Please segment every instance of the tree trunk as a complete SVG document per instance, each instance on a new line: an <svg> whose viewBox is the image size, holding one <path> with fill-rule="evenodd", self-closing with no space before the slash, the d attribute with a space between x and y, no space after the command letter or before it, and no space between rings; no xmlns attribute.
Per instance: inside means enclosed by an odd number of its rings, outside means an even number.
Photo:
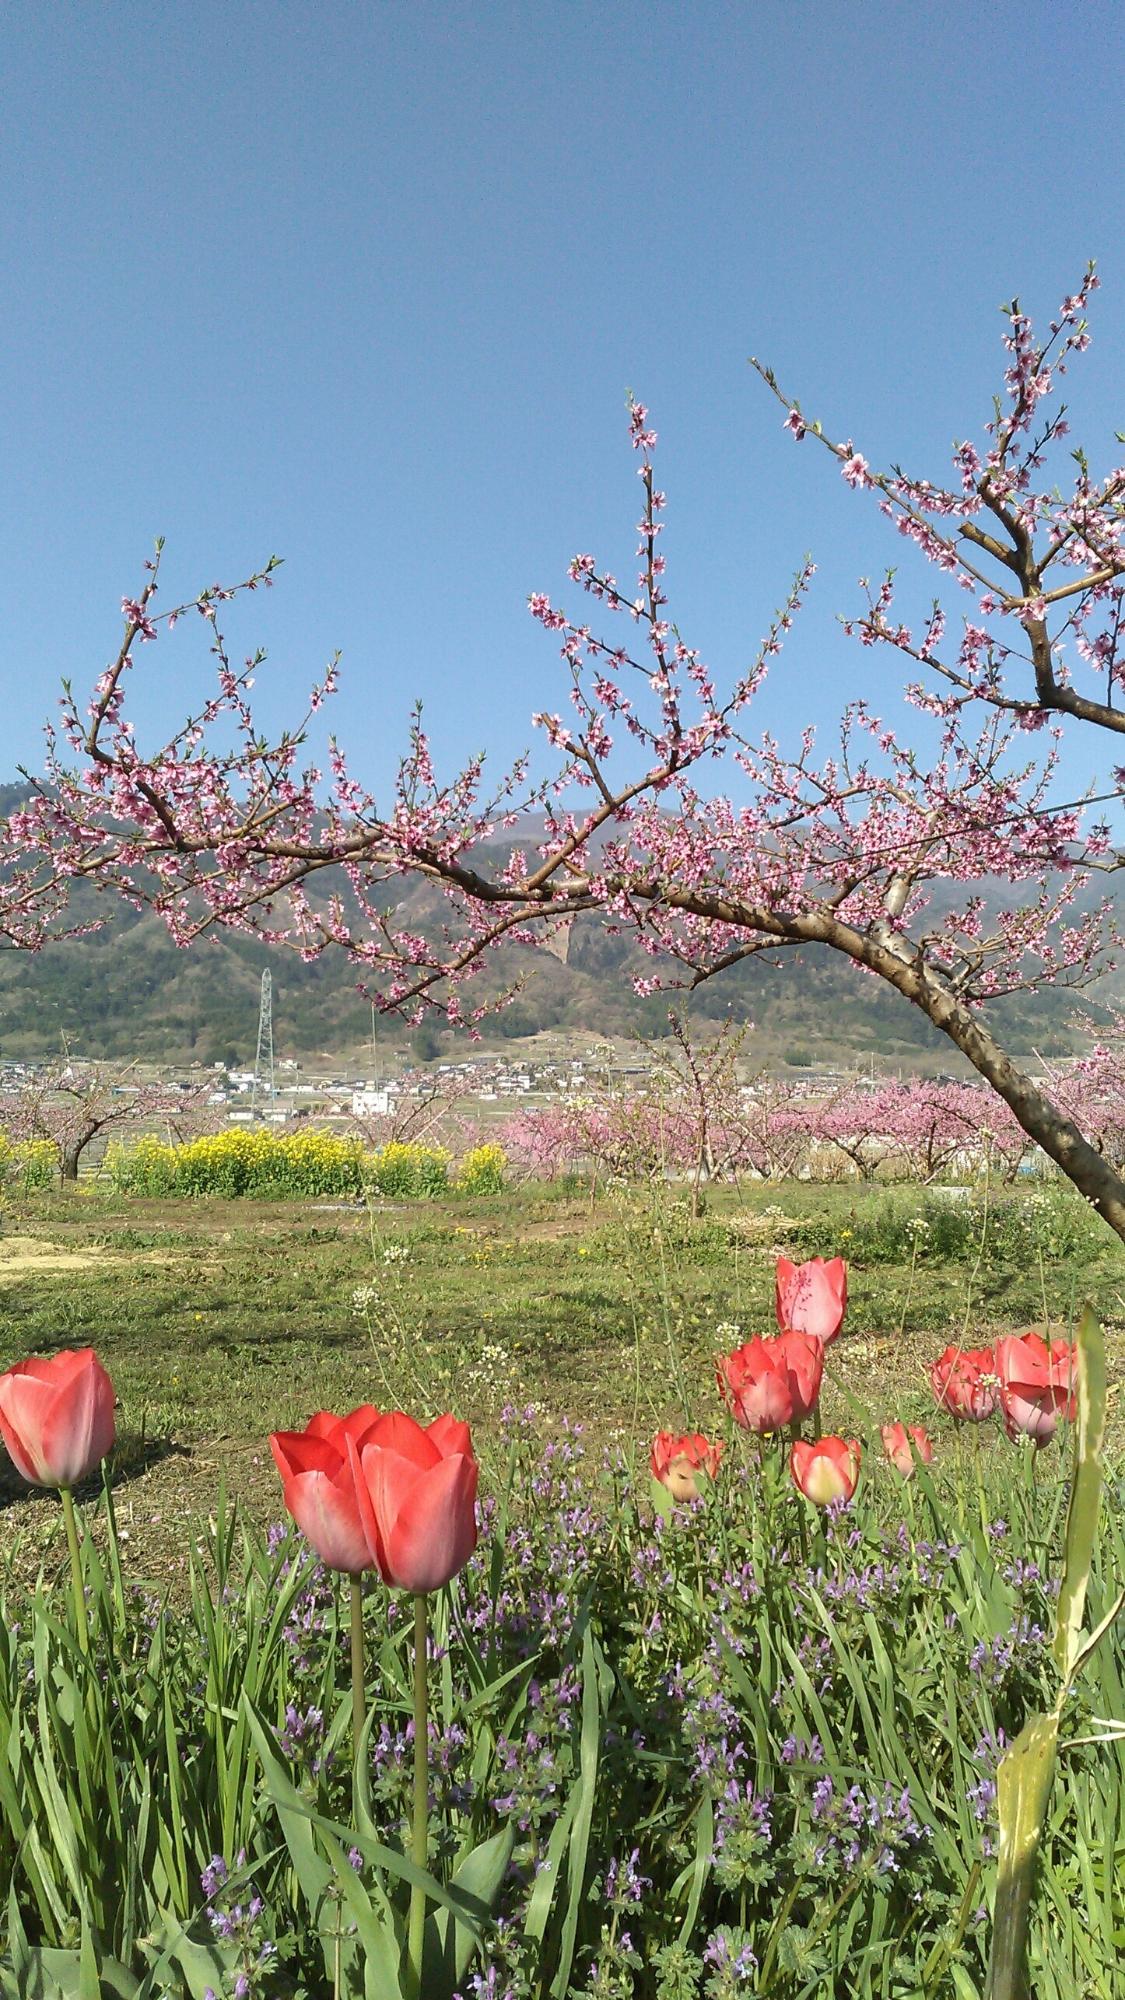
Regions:
<svg viewBox="0 0 1125 2000"><path fill-rule="evenodd" d="M982 1078L1007 1103L1021 1127L1057 1165L1125 1243L1125 1182L1074 1124L1002 1050L981 1017L951 993L926 968L833 919L821 929L822 940L878 973L928 1016L929 1020L959 1048Z"/></svg>
<svg viewBox="0 0 1125 2000"><path fill-rule="evenodd" d="M797 914L748 905L722 895L692 890L678 891L662 886L662 898L672 907L752 933L787 941L824 944L877 974L924 1012L933 1025L957 1046L985 1082L1006 1102L1023 1130L1034 1140L1125 1243L1125 1182L1068 1118L998 1045L981 1016L959 999L925 963L919 947L887 925L883 937L855 928L821 908ZM634 885L632 893L639 897L644 893ZM729 952L720 963L733 962Z"/></svg>

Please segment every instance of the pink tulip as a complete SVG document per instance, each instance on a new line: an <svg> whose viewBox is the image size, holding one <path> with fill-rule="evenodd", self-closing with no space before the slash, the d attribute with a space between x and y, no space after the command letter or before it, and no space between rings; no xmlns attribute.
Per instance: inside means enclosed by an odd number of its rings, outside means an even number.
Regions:
<svg viewBox="0 0 1125 2000"><path fill-rule="evenodd" d="M332 1569L354 1576L375 1565L365 1535L349 1446L363 1445L379 1417L372 1405L364 1405L341 1418L320 1410L312 1417L303 1432L281 1432L270 1435L270 1448L282 1479L285 1506L323 1562Z"/></svg>
<svg viewBox="0 0 1125 2000"><path fill-rule="evenodd" d="M901 1421L882 1426L880 1434L884 1452L888 1460L905 1479L912 1479L916 1469L915 1460L911 1447L912 1440L921 1461L929 1465L933 1458L933 1445L924 1427L917 1425L905 1426Z"/></svg>
<svg viewBox="0 0 1125 2000"><path fill-rule="evenodd" d="M801 1440L794 1441L790 1453L790 1471L798 1490L818 1506L826 1506L834 1502L850 1500L856 1488L861 1460L860 1446L856 1440L845 1440L835 1435L822 1438L813 1443Z"/></svg>
<svg viewBox="0 0 1125 2000"><path fill-rule="evenodd" d="M991 1416L997 1407L998 1393L994 1355L991 1349L965 1350L949 1345L929 1371L935 1401L959 1421L981 1422Z"/></svg>
<svg viewBox="0 0 1125 2000"><path fill-rule="evenodd" d="M360 1445L348 1441L367 1546L386 1584L420 1595L441 1587L465 1565L477 1544L476 1503L478 1473L468 1425L445 1414L425 1428L403 1412L382 1415Z"/></svg>
<svg viewBox="0 0 1125 2000"><path fill-rule="evenodd" d="M1053 1438L1061 1413L1073 1420L1075 1405L1076 1350L1064 1339L1049 1344L1034 1328L1020 1335L1003 1337L995 1343L995 1368L999 1383L999 1396L1007 1435L1012 1439L1027 1434L1040 1449Z"/></svg>
<svg viewBox="0 0 1125 2000"><path fill-rule="evenodd" d="M667 1488L676 1501L698 1498L697 1470L702 1470L711 1481L715 1479L724 1448L722 1443L711 1444L702 1434L679 1435L662 1431L657 1434L651 1450L650 1467L653 1477Z"/></svg>
<svg viewBox="0 0 1125 2000"><path fill-rule="evenodd" d="M775 1285L775 1305L778 1324L782 1331L795 1331L814 1336L829 1345L838 1335L845 1315L847 1303L847 1264L839 1256L827 1262L818 1257L796 1266L784 1256L776 1262Z"/></svg>
<svg viewBox="0 0 1125 2000"><path fill-rule="evenodd" d="M32 1358L16 1364L0 1376L0 1433L17 1470L24 1479L37 1486L69 1488L87 1478L108 1454L115 1442L114 1392L109 1376L91 1348L63 1351L47 1359Z"/></svg>
<svg viewBox="0 0 1125 2000"><path fill-rule="evenodd" d="M792 1330L769 1340L756 1337L732 1353L719 1358L716 1365L719 1387L738 1425L762 1435L803 1419L813 1410L819 1396L823 1369L824 1349L820 1340Z"/></svg>

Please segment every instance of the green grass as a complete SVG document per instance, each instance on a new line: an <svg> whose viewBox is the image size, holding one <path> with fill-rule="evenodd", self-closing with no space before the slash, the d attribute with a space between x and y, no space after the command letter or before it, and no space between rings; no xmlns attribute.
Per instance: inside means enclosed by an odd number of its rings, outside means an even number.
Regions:
<svg viewBox="0 0 1125 2000"><path fill-rule="evenodd" d="M9 1208L0 1245L0 1364L68 1342L95 1345L118 1388L120 1444L111 1469L119 1541L86 1495L97 1670L88 1678L66 1628L66 1551L57 1501L6 1484L0 1577L10 1608L0 1658L0 1722L27 1839L13 1820L5 1867L22 1869L6 1944L0 1918L0 1993L28 1991L24 1951L96 1952L102 1966L179 1967L174 1992L229 1991L237 1961L212 1938L198 1883L211 1854L248 1852L247 1882L264 1893L285 1969L271 1993L329 1992L340 1900L371 1930L378 1890L345 1860L353 1825L345 1756L318 1772L272 1748L288 1704L316 1707L338 1752L349 1717L335 1590L315 1602L309 1642L277 1640L304 1585L254 1534L283 1511L266 1433L363 1400L470 1416L495 1526L456 1600L468 1614L432 1677L444 1733L462 1727L476 1790L470 1814L452 1794L438 1813L441 1868L497 1826L495 1800L527 1787L533 1810L512 1884L520 2000L564 2000L568 1951L577 1977L604 1961L608 1994L670 2000L707 1993L701 1950L717 1924L750 1938L775 2000L979 2000L995 1869L974 1799L993 1747L1054 1695L1043 1636L1054 1610L1038 1573L1057 1570L1070 1454L1060 1442L1038 1456L935 1417L926 1369L946 1340L982 1341L1037 1320L1069 1332L1086 1296L1107 1325L1115 1467L1120 1467L1125 1250L1069 1192L1034 1188L982 1198L794 1184L715 1194L697 1221L676 1189L599 1200L561 1187L354 1211L306 1202L154 1202L83 1189ZM666 1526L651 1520L643 1457L658 1424L721 1430L713 1353L773 1325L773 1265L779 1249L798 1257L842 1249L852 1266L847 1330L830 1354L822 1423L863 1437L866 1463L854 1514L832 1530L792 1494L781 1452L736 1435L709 1505ZM1045 2000L1112 2000L1124 1930L1125 1751L1088 1740L1122 1710L1122 1636L1099 1647L1069 1706L1032 1939L1033 1990ZM902 1848L901 1873L822 1854L814 1790L823 1770L873 1796L907 1788L926 1841ZM367 1591L375 1710L393 1745L376 1769L378 1826L395 1842L406 1793L403 1620L374 1583ZM721 1867L711 1864L727 1777L700 1778L695 1751L724 1744L719 1695L736 1707L753 1783L774 1795L774 1848L729 1828ZM939 1442L932 1472L905 1491L879 1457L877 1426L891 1416L928 1420ZM605 1868L636 1843L653 1892L618 1915L644 1956L642 1982L606 1927ZM1091 1622L1107 1609L1122 1577L1121 1483L1113 1473L1094 1563ZM523 1751L532 1678L543 1690L558 1782ZM298 1785L303 1809L351 1830L313 1854L287 1788ZM826 1763L792 1763L784 1743L817 1737ZM539 1405L537 1418L502 1425L504 1403ZM599 1446L613 1439L625 1450L607 1472Z"/></svg>
<svg viewBox="0 0 1125 2000"><path fill-rule="evenodd" d="M1111 1371L1121 1348L1113 1333L1125 1319L1125 1251L1079 1200L1059 1191L1002 1192L990 1205L916 1191L788 1185L717 1193L698 1222L675 1193L598 1201L556 1189L525 1189L478 1201L418 1202L334 1211L308 1202L144 1201L95 1192L37 1198L7 1212L7 1235L86 1260L77 1268L10 1267L0 1291L0 1363L64 1343L94 1344L116 1381L124 1434L171 1435L179 1442L263 1438L268 1428L302 1422L310 1409L419 1390L419 1376L480 1422L511 1397L617 1430L626 1423L706 1422L711 1408L709 1357L734 1339L716 1328L737 1325L743 1338L771 1328L774 1254L845 1253L852 1269L848 1321L833 1361L880 1414L924 1413L930 1402L923 1369L945 1342L1044 1321L1069 1329L1087 1297L1110 1329ZM359 1287L374 1289L365 1313L353 1303Z"/></svg>

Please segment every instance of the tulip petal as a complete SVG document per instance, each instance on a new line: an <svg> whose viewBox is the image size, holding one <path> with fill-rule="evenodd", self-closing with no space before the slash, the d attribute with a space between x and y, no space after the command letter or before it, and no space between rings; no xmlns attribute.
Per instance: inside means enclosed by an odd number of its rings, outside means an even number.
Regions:
<svg viewBox="0 0 1125 2000"><path fill-rule="evenodd" d="M81 1349L65 1349L50 1357L30 1357L23 1362L15 1365L13 1372L24 1374L57 1387L67 1386L84 1370L91 1366L100 1367L94 1349L89 1347Z"/></svg>
<svg viewBox="0 0 1125 2000"><path fill-rule="evenodd" d="M384 1581L387 1577L383 1540L373 1507L367 1470L363 1465L360 1451L353 1438L345 1433L344 1442L357 1501L358 1513L372 1563L377 1567Z"/></svg>
<svg viewBox="0 0 1125 2000"><path fill-rule="evenodd" d="M18 1373L12 1370L0 1378L0 1434L20 1476L30 1483L40 1485L51 1484L44 1459L37 1446L46 1412L53 1393L48 1384L26 1373Z"/></svg>
<svg viewBox="0 0 1125 2000"><path fill-rule="evenodd" d="M387 1449L421 1469L426 1470L439 1463L443 1454L438 1445L415 1419L405 1413L397 1411L380 1415L363 1441L364 1448L373 1445Z"/></svg>
<svg viewBox="0 0 1125 2000"><path fill-rule="evenodd" d="M42 1450L52 1475L52 1483L69 1487L88 1477L113 1447L115 1440L114 1394L108 1375L95 1360L80 1373L75 1371L56 1392L43 1427Z"/></svg>
<svg viewBox="0 0 1125 2000"><path fill-rule="evenodd" d="M389 1539L403 1505L419 1479L445 1462L438 1457L433 1467L420 1468L411 1460L382 1444L368 1441L360 1453L363 1486L368 1496L374 1523L374 1531L382 1557L380 1564L385 1581L394 1581L386 1567Z"/></svg>
<svg viewBox="0 0 1125 2000"><path fill-rule="evenodd" d="M379 1412L372 1404L360 1405L342 1418L327 1411L317 1411L310 1419L303 1434L325 1438L331 1442L336 1442L342 1459L345 1455L340 1433L350 1434L358 1440L368 1431L378 1418Z"/></svg>
<svg viewBox="0 0 1125 2000"><path fill-rule="evenodd" d="M468 1423L445 1412L426 1427L426 1434L436 1446L443 1458L457 1454L473 1457L470 1428Z"/></svg>
<svg viewBox="0 0 1125 2000"><path fill-rule="evenodd" d="M271 1434L269 1441L274 1460L283 1481L300 1473L319 1471L333 1477L345 1461L345 1453L323 1433L318 1434L307 1432L280 1432Z"/></svg>
<svg viewBox="0 0 1125 2000"><path fill-rule="evenodd" d="M396 1518L386 1537L387 1566L394 1583L416 1594L440 1588L465 1565L477 1543L475 1504L478 1470L475 1460L455 1454L430 1471L414 1478L397 1511ZM393 1468L386 1468L390 1481L398 1482ZM376 1469L376 1480L386 1477L382 1466Z"/></svg>
<svg viewBox="0 0 1125 2000"><path fill-rule="evenodd" d="M336 1479L321 1470L302 1471L283 1481L284 1504L323 1562L333 1569L355 1576L372 1566L373 1559L361 1521L355 1486L349 1467L345 1467Z"/></svg>

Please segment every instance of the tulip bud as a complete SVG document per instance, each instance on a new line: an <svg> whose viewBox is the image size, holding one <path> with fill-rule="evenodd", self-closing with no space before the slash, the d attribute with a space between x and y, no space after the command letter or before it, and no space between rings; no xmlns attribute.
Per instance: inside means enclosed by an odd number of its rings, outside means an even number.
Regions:
<svg viewBox="0 0 1125 2000"><path fill-rule="evenodd" d="M696 1474L701 1469L711 1481L716 1477L723 1450L722 1443L712 1444L701 1434L678 1435L660 1431L654 1440L650 1458L650 1467L653 1477L668 1489L675 1501L684 1501L697 1498L699 1491Z"/></svg>
<svg viewBox="0 0 1125 2000"><path fill-rule="evenodd" d="M851 1499L857 1484L861 1460L860 1446L856 1440L845 1440L835 1435L822 1438L813 1443L801 1440L794 1441L790 1453L790 1471L798 1490L816 1505L823 1507L838 1501Z"/></svg>
<svg viewBox="0 0 1125 2000"><path fill-rule="evenodd" d="M933 1460L933 1445L924 1428L918 1425L904 1426L900 1421L882 1427L880 1434L884 1452L888 1460L905 1480L913 1478L916 1469L911 1440L920 1459L927 1464Z"/></svg>

